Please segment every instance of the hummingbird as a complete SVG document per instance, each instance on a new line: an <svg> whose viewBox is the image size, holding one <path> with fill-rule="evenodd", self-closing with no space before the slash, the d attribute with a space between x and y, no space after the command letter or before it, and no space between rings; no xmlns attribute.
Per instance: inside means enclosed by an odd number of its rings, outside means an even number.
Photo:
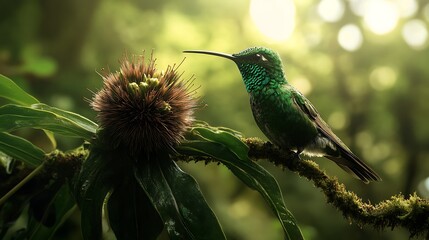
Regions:
<svg viewBox="0 0 429 240"><path fill-rule="evenodd" d="M213 55L231 60L236 64L242 76L243 81L250 98L251 109L255 120L259 128L272 143L285 150L292 150L299 159L301 154L311 156L325 157L331 160L347 172L366 183L373 181L381 181L379 175L360 159L336 136L328 125L322 118L312 103L301 93L288 82L283 69L283 65L279 54L272 50L264 47L252 47L235 54L228 54L217 52L201 50L187 50L183 53L192 53Z"/></svg>

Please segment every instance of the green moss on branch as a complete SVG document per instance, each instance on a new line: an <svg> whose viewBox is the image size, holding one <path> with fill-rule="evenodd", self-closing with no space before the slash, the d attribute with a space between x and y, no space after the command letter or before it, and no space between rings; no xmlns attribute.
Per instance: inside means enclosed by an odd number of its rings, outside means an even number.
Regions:
<svg viewBox="0 0 429 240"><path fill-rule="evenodd" d="M396 195L375 205L365 202L354 193L347 190L343 184L339 183L337 179L329 176L319 168L317 164L312 161L296 159L292 152L283 152L269 142L265 142L254 138L243 139L249 147L249 156L253 159L265 159L277 165L287 168L312 181L316 187L322 190L326 197L328 202L341 211L344 217L360 225L371 225L377 229L401 227L408 229L411 237L429 234L429 200L418 197L415 193L407 197L400 195Z"/></svg>

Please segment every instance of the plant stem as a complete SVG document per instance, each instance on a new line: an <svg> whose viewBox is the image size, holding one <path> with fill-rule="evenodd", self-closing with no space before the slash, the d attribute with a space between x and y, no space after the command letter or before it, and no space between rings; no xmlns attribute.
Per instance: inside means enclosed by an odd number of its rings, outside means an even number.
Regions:
<svg viewBox="0 0 429 240"><path fill-rule="evenodd" d="M1 206L15 193L20 189L29 181L34 177L44 168L45 164L43 163L42 163L22 180L16 185L0 199L0 206Z"/></svg>

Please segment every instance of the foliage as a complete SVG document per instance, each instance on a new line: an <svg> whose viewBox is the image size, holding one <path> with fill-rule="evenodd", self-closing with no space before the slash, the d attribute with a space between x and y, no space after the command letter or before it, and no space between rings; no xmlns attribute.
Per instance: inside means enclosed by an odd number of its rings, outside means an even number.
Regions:
<svg viewBox="0 0 429 240"><path fill-rule="evenodd" d="M185 49L200 49L234 53L251 46L267 46L279 52L285 65L286 75L289 81L309 98L334 131L357 155L369 163L383 177L383 183L364 185L348 177L327 161L315 159L330 175L334 175L351 190L366 200L378 202L400 192L407 196L415 191L424 196L429 196L424 181L428 176L429 112L427 106L429 72L427 66L429 58L427 41L419 49L408 44L404 37L419 39L421 31L404 31L410 22L420 21L427 30L429 18L428 3L420 0L398 1L365 0L357 1L322 1L318 0L294 1L294 20L287 23L294 24L293 34L286 40L277 41L262 35L253 21L249 11L254 2L275 3L280 1L245 0L241 1L169 1L126 1L102 0L85 2L69 0L61 1L46 0L42 1L3 1L0 5L0 72L12 78L17 84L47 105L78 113L93 120L96 114L88 108L88 100L93 96L91 90L101 89L101 81L96 72L104 73L103 68L117 69L118 57L127 53L141 53L143 49L154 49L160 66L179 61L185 57L179 54ZM205 165L201 162L196 164L178 164L181 168L196 178L208 202L222 223L225 234L237 239L283 239L282 227L258 193L252 191L230 174L225 166ZM195 74L195 85L205 107L197 112L197 118L216 126L224 126L240 131L246 136L264 137L253 120L244 86L234 64L218 59L187 57L181 67L186 75ZM408 238L409 233L401 229L383 232L349 223L333 208L327 206L323 195L309 183L296 175L265 162L260 162L277 180L287 202L307 239L383 239L396 240ZM38 131L19 129L15 132L46 152L56 148ZM361 41L360 48L350 51L343 48L339 41L340 32L351 25L358 29L362 38L352 36L348 42ZM66 151L82 145L82 139L56 135L57 148ZM75 212L61 230L61 237L75 239L79 218ZM374 20L380 26L388 26L391 15L397 17L390 32L376 35L367 24L368 20ZM390 5L379 11L363 11L357 5L380 6L380 2ZM321 17L322 10L328 11L328 17L338 16L328 21ZM10 189L14 186L2 179L1 186ZM17 174L16 179L23 178L28 172ZM392 13L392 5L402 5ZM261 14L263 18L278 14ZM9 168L15 165L16 161L10 161ZM26 107L37 102L30 102Z"/></svg>
<svg viewBox="0 0 429 240"><path fill-rule="evenodd" d="M235 175L249 187L258 191L263 196L275 213L281 223L287 239L302 239L302 235L292 214L288 211L284 205L281 193L275 180L264 168L249 160L247 152L248 147L234 135L237 133L227 129L212 128L204 124L200 124L191 129L190 134L191 136L186 139L189 140L181 144L178 149L179 153L186 153L192 156L198 156L202 154L204 156L209 156L219 161L229 168Z"/></svg>
<svg viewBox="0 0 429 240"><path fill-rule="evenodd" d="M9 161L19 160L29 168L36 167L30 175L19 183L0 200L2 217L1 236L9 234L19 239L50 239L64 220L74 209L76 202L81 211L81 225L84 239L102 239L102 209L105 204L110 225L118 239L155 239L165 228L171 239L224 239L225 237L216 217L206 202L195 179L180 169L168 153L134 154L123 148L112 147L105 135L105 129L97 129L97 124L77 114L39 103L28 106L8 104L0 108L0 120L1 138L0 151L9 157ZM268 172L247 157L248 148L240 139L236 132L225 128L213 128L205 124L199 123L188 132L186 140L177 148L178 153L190 156L209 156L226 165L240 179L250 187L260 192L278 217L283 227L286 239L304 239L294 217L286 208L278 184ZM23 138L9 133L21 128L32 128L41 129L69 137L80 137L88 143L75 151L88 148L89 153L70 161L84 161L76 164L82 166L65 175L55 176L48 169L60 164L60 158L51 158L39 148ZM15 233L10 230L20 214L11 215L9 206L19 195L21 214L29 216L26 226ZM2 77L1 81L6 82L16 94L8 98L12 101L30 96L6 77ZM43 179L30 193L20 191L24 184L33 180L36 176ZM40 174L42 168L45 172Z"/></svg>
<svg viewBox="0 0 429 240"><path fill-rule="evenodd" d="M314 163L297 159L293 153L283 152L269 143L262 143L256 139L242 139L239 133L230 129L212 127L203 122L196 122L186 135L186 139L176 147L176 153L161 152L146 154L137 154L128 148L112 147L109 138L105 138L105 128L95 132L97 125L89 120L76 114L40 104L34 105L30 108L8 104L0 116L9 115L15 124L4 122L1 135L3 143L0 147L3 155L10 161L18 160L29 168L37 167L0 199L1 237L12 236L17 239L51 239L61 225L79 205L81 212L82 235L84 239L101 239L103 234L102 228L103 208L105 208L108 221L117 239L156 239L165 228L170 239L222 239L226 238L216 216L206 202L195 179L180 169L175 161L203 160L222 163L244 183L261 194L278 218L284 231L285 239L304 239L294 217L284 204L282 195L275 179L263 168L248 157L265 158L277 165L284 166L313 181L315 185L325 193L327 200L342 212L345 217L362 225L372 225L376 228L394 227L401 226L408 229L412 237L427 233L427 219L429 215L429 202L415 195L405 200L403 196L395 196L376 205L365 203L354 193L346 190L343 184L328 176ZM79 132L88 143L68 154L63 154L57 150L50 154L46 154L27 140L6 132L21 127L41 128L44 126L55 133L78 137ZM17 231L12 230L20 215L27 215L28 219L24 228ZM33 181L34 186L30 192L21 191ZM36 108L42 108L52 115L40 114ZM63 121L52 121L59 117L64 117ZM13 211L14 207L21 210L17 213ZM73 125L76 131L69 131ZM2 81L12 81L4 77ZM68 171L58 170L67 167Z"/></svg>

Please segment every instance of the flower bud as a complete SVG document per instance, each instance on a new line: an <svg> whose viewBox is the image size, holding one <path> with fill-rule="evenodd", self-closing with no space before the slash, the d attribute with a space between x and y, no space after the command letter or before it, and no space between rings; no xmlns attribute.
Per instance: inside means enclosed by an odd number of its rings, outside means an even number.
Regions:
<svg viewBox="0 0 429 240"><path fill-rule="evenodd" d="M149 153L160 151L171 151L183 138L184 133L193 121L193 113L197 103L194 93L189 87L190 81L183 81L178 73L176 65L170 66L165 71L157 71L153 54L146 63L144 56L135 58L131 61L125 58L121 63L120 71L103 75L104 87L92 98L91 107L98 112L97 117L101 128L114 147L126 147L134 154Z"/></svg>

